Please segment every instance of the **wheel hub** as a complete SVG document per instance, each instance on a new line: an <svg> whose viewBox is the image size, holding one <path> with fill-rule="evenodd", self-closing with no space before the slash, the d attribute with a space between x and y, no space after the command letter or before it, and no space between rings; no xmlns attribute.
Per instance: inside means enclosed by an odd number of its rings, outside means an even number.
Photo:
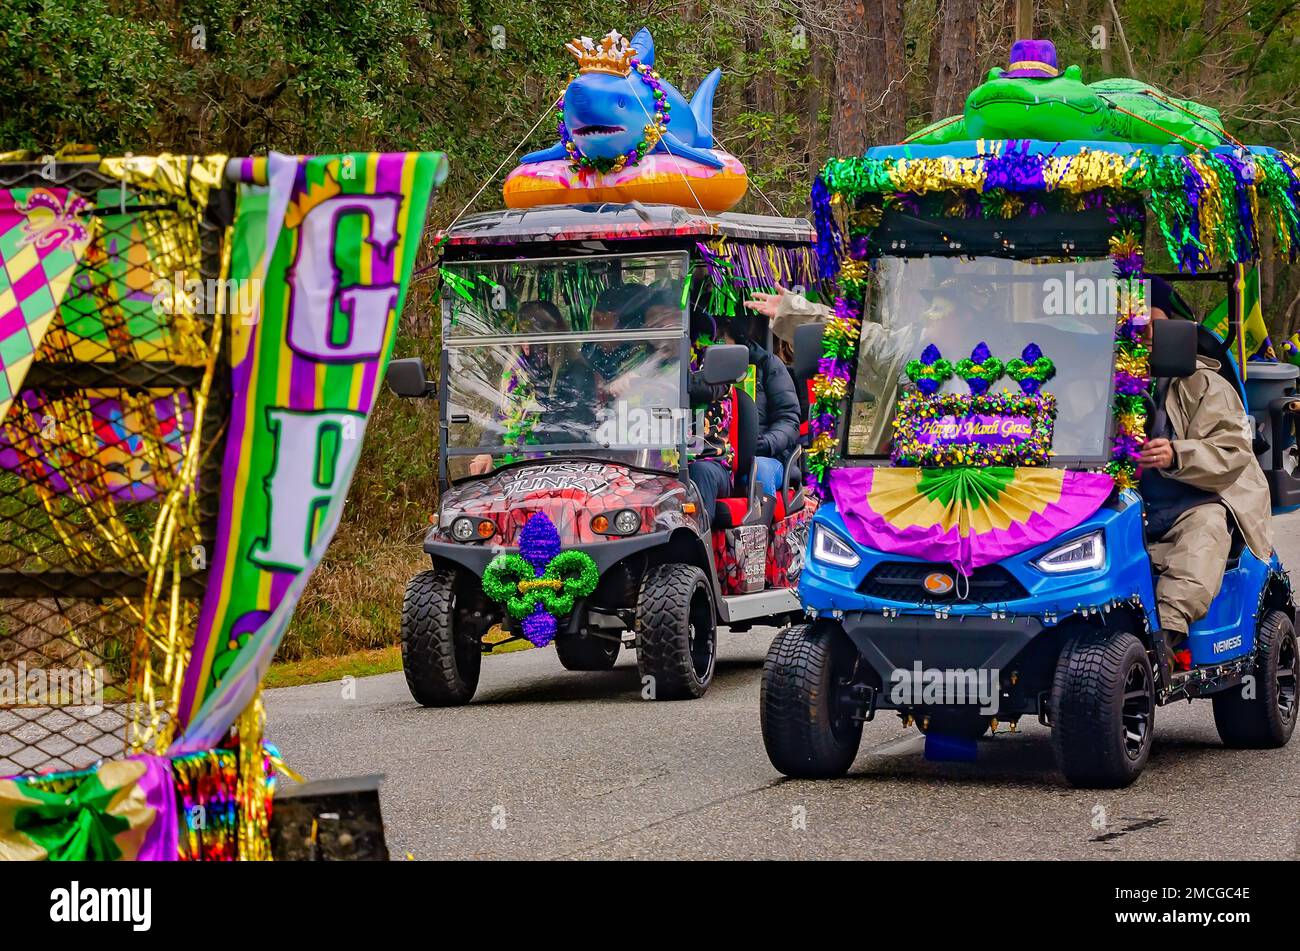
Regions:
<svg viewBox="0 0 1300 951"><path fill-rule="evenodd" d="M1288 722L1295 716L1297 696L1297 669L1300 665L1297 661L1297 643L1294 634L1283 639L1279 647L1279 661L1275 680L1276 690L1276 701L1280 715L1284 723Z"/></svg>
<svg viewBox="0 0 1300 951"><path fill-rule="evenodd" d="M1145 667L1140 664L1133 664L1127 676L1125 682L1123 703L1121 711L1121 728L1123 732L1125 750L1130 759L1135 760L1139 758L1145 745L1150 727L1152 704L1151 680Z"/></svg>

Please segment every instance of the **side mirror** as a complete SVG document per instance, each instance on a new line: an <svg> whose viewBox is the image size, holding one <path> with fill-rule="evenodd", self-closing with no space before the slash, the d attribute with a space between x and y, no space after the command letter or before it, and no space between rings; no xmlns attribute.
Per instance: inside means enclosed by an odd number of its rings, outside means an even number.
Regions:
<svg viewBox="0 0 1300 951"><path fill-rule="evenodd" d="M744 378L749 364L749 351L746 346L730 344L717 344L706 347L700 372L703 382L710 385L733 384Z"/></svg>
<svg viewBox="0 0 1300 951"><path fill-rule="evenodd" d="M793 356L792 375L796 381L806 381L816 375L819 361L823 355L822 341L825 323L809 323L796 326L793 335Z"/></svg>
<svg viewBox="0 0 1300 951"><path fill-rule="evenodd" d="M397 396L407 398L421 398L433 393L435 384L427 379L423 360L417 357L399 359L390 361L386 375L386 382L391 391Z"/></svg>
<svg viewBox="0 0 1300 951"><path fill-rule="evenodd" d="M1176 319L1155 319L1152 325L1152 343L1150 357L1150 370L1153 378L1184 377L1192 375L1197 367L1197 347L1198 325L1191 321Z"/></svg>

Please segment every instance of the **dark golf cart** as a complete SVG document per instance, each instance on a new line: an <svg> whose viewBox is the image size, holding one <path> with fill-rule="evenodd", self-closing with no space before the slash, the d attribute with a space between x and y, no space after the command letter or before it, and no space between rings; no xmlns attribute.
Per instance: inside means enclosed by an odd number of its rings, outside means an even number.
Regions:
<svg viewBox="0 0 1300 951"><path fill-rule="evenodd" d="M758 415L743 382L750 366L745 346L714 344L692 354L690 312L733 313L749 291L812 281L811 229L807 221L732 214L712 215L633 203L494 212L465 219L444 236L442 354L436 383L418 359L395 359L388 372L389 387L400 397L437 397L440 405L439 514L423 543L433 565L409 582L403 610L402 643L405 674L414 699L430 707L468 703L477 688L482 656L546 645L553 639L562 665L571 670L609 670L624 646L635 647L646 696L662 700L703 695L714 674L718 624L740 631L756 624L781 626L801 612L796 590L813 502L801 488L799 450L786 462L780 494L765 495L753 475ZM693 359L700 378L731 387L734 494L707 513L685 467L695 441L687 387ZM483 578L497 556L519 554L526 526L543 516L530 530L553 534L551 551L584 552L595 574L526 572L503 593ZM540 635L510 606L544 590L554 622ZM613 313L615 300L633 303Z"/></svg>

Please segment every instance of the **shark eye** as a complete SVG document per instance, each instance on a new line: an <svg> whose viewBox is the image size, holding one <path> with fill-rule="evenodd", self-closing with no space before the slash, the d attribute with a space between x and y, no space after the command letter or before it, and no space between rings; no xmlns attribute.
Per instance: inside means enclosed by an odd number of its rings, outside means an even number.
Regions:
<svg viewBox="0 0 1300 951"><path fill-rule="evenodd" d="M616 105L618 109L622 110L626 108L626 96L619 96L616 101Z"/></svg>

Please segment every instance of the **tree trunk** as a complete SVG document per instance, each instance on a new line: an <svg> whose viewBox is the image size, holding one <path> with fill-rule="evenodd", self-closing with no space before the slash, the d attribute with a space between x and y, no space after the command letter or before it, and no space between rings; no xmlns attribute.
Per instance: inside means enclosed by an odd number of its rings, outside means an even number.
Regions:
<svg viewBox="0 0 1300 951"><path fill-rule="evenodd" d="M962 111L967 96L978 80L979 66L977 52L977 24L978 0L944 0L943 16L939 26L938 69L933 75L932 115L937 119Z"/></svg>
<svg viewBox="0 0 1300 951"><path fill-rule="evenodd" d="M900 141L905 135L907 104L905 67L904 0L845 0L844 15L836 64L835 113L832 124L832 150L839 155L859 155L870 145Z"/></svg>
<svg viewBox="0 0 1300 951"><path fill-rule="evenodd" d="M928 34L927 76L928 82L927 122L933 122L947 117L948 113L944 113L937 108L934 96L941 63L941 31L945 10L945 0L935 0L935 7L933 25Z"/></svg>
<svg viewBox="0 0 1300 951"><path fill-rule="evenodd" d="M820 171L823 155L822 145L824 140L820 119L823 103L823 92L832 81L828 67L826 52L827 40L821 34L813 35L810 29L807 38L810 57L810 81L805 85L803 111L806 118L806 151L805 158L810 179Z"/></svg>
<svg viewBox="0 0 1300 951"><path fill-rule="evenodd" d="M1015 34L1013 39L1034 39L1034 21L1035 5L1034 0L1015 0Z"/></svg>

